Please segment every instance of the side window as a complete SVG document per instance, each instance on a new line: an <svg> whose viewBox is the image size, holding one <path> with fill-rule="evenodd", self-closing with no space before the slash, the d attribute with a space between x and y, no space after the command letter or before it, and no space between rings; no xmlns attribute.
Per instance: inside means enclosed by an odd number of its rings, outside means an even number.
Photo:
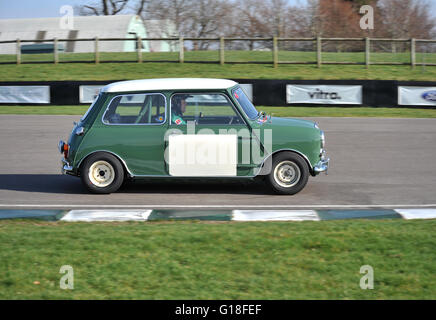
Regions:
<svg viewBox="0 0 436 320"><path fill-rule="evenodd" d="M181 125L185 124L189 121L195 121L196 124L242 124L244 123L242 119L226 96L222 94L205 94L194 93L190 94L174 94L171 99L171 124Z"/></svg>
<svg viewBox="0 0 436 320"><path fill-rule="evenodd" d="M114 98L113 99L107 109L103 117L103 122L107 124L160 124L165 122L165 97L160 94L133 94L129 95L121 95Z"/></svg>

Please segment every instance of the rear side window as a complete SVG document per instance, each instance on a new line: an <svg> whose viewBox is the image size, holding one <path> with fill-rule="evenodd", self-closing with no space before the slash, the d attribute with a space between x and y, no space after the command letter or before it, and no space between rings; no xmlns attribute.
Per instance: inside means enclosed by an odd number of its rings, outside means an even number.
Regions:
<svg viewBox="0 0 436 320"><path fill-rule="evenodd" d="M103 122L106 124L135 124L139 125L154 124L161 124L165 122L166 116L166 98L161 94L133 94L129 95L120 95L113 98L103 116Z"/></svg>

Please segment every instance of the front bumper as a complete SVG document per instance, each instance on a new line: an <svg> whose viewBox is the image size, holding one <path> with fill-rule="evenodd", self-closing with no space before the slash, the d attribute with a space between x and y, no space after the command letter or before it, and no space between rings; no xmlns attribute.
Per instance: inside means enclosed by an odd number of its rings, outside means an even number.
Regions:
<svg viewBox="0 0 436 320"><path fill-rule="evenodd" d="M323 151L321 157L320 161L313 167L314 174L316 175L322 172L325 172L325 174L328 174L329 163L330 159L325 157L325 151Z"/></svg>

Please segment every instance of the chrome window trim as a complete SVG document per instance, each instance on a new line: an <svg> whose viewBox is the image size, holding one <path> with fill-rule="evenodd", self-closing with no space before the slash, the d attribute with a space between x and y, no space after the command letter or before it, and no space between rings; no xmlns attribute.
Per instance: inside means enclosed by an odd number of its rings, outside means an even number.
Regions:
<svg viewBox="0 0 436 320"><path fill-rule="evenodd" d="M151 92L149 93L140 93L124 94L120 94L113 97L108 104L101 118L101 122L103 125L112 126L154 126L156 125L161 126L165 124L166 124L167 118L167 100L165 95L161 93L155 92L157 93ZM159 95L163 96L165 104L165 118L163 122L161 123L141 123L135 124L121 123L117 124L113 123L108 123L104 121L104 118L108 110L111 105L113 100L116 98L126 96L131 96L134 95Z"/></svg>
<svg viewBox="0 0 436 320"><path fill-rule="evenodd" d="M243 124L230 124L231 125L243 125L248 126L247 122L246 121L234 104L227 94L220 92L176 92L171 94L169 100L170 100L169 105L169 126L174 125L177 127L181 125L173 124L171 122L172 100L173 96L178 94L185 95L190 95L199 94L205 95L210 94L221 95L225 97L230 104L230 105L233 109L235 113L235 114L239 116L243 122ZM206 124L209 126L218 126L229 125L229 124ZM196 126L200 126L203 124L196 124Z"/></svg>

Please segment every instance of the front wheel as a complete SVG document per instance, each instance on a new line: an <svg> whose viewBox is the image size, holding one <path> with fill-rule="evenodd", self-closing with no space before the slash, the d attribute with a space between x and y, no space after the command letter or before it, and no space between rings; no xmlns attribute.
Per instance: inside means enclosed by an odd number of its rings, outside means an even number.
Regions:
<svg viewBox="0 0 436 320"><path fill-rule="evenodd" d="M116 192L122 184L124 180L124 170L119 160L111 154L103 153L96 153L85 159L81 167L81 177L82 181L88 189L90 191L94 193L106 194Z"/></svg>
<svg viewBox="0 0 436 320"><path fill-rule="evenodd" d="M310 172L306 161L300 156L294 153L281 153L273 157L272 165L272 169L267 178L268 181L273 191L278 194L285 194L290 195L295 194L302 190L307 183Z"/></svg>

